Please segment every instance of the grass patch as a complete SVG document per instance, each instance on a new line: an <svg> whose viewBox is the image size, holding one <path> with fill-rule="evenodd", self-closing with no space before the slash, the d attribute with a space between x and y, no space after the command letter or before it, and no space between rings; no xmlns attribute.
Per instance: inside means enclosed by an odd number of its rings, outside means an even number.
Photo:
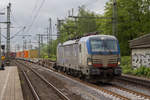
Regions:
<svg viewBox="0 0 150 100"><path fill-rule="evenodd" d="M50 55L50 60L55 61L56 61L56 55L52 55L51 57Z"/></svg>
<svg viewBox="0 0 150 100"><path fill-rule="evenodd" d="M50 55L50 59L48 56L49 55L46 55L41 58L48 59L54 61L56 61L56 55Z"/></svg>

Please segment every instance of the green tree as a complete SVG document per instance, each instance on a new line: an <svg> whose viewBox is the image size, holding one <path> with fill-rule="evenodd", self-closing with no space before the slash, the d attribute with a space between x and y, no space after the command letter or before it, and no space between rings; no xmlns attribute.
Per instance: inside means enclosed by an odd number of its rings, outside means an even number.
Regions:
<svg viewBox="0 0 150 100"><path fill-rule="evenodd" d="M78 17L79 17L77 21L77 26L78 34L81 35L86 34L84 33L94 32L98 30L98 28L96 22L96 18L95 20L96 15L92 12L88 11L89 10L86 11L84 6L80 7L79 6L79 10Z"/></svg>
<svg viewBox="0 0 150 100"><path fill-rule="evenodd" d="M128 41L133 39L145 34L150 33L150 0L117 0L118 17L117 15L118 22L117 26L118 28L118 32L116 35L119 41L122 55L129 55L130 53L129 45ZM58 42L63 42L68 40L74 37L80 36L86 33L98 31L101 33L99 34L105 34L112 35L112 20L110 19L96 19L93 17L108 17L112 18L112 8L113 0L111 0L107 2L105 7L105 11L103 15L97 14L94 13L87 10L86 11L84 6L80 7L79 6L78 18L76 20L71 18L67 18L60 28L60 35L58 39L53 41L51 45L46 47L51 51L52 55L55 55L56 53L56 49Z"/></svg>
<svg viewBox="0 0 150 100"><path fill-rule="evenodd" d="M85 7L83 6L81 7L79 7L79 11L78 16L80 18L75 19L71 19L69 18L61 25L60 32L60 36L59 40L62 42L67 41L67 40L72 38L75 37L81 36L86 33L98 31L97 23L95 17L97 16L94 13L89 11L85 10Z"/></svg>
<svg viewBox="0 0 150 100"><path fill-rule="evenodd" d="M130 54L129 49L128 41L133 39L144 34L146 34L150 32L150 29L147 27L150 27L150 19L148 19L150 16L150 10L149 5L150 7L150 1L148 0L117 0L118 14L118 34L116 35L119 40L120 44L121 50L122 55L128 55ZM104 17L112 17L112 0L110 0L110 1L106 3ZM103 26L103 30L104 34L112 34L112 24L108 23L103 23L102 26Z"/></svg>

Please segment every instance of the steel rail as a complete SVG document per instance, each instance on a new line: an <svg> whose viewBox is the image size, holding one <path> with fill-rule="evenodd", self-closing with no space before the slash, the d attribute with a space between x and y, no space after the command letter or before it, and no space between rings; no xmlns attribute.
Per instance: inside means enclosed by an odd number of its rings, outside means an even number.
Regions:
<svg viewBox="0 0 150 100"><path fill-rule="evenodd" d="M31 68L24 63L21 63L24 65L28 68L34 73L42 80L52 88L53 88L53 91L54 89L59 96L60 97L64 100L71 100L58 89L52 84L42 76L36 71Z"/></svg>
<svg viewBox="0 0 150 100"><path fill-rule="evenodd" d="M28 76L25 72L23 68L20 68L23 73L24 76L28 84L29 88L30 88L33 95L35 99L36 100L41 100L38 94L34 88Z"/></svg>
<svg viewBox="0 0 150 100"><path fill-rule="evenodd" d="M26 79L28 83L30 88L31 88L33 94L36 100L40 100L40 98L34 88L32 84L24 70L23 69L23 73L25 77L25 79Z"/></svg>
<svg viewBox="0 0 150 100"><path fill-rule="evenodd" d="M147 85L146 86L147 83L146 82L150 83L150 80L136 78L132 77L128 77L123 75L123 76L116 79L119 79L131 82L143 85L145 84L146 87ZM150 99L150 96L143 93L142 93L132 90L118 86L113 84L114 89L115 88L119 88L118 89L134 94L136 94L138 96L142 96L147 99ZM109 94L111 94L115 96L123 99L124 100L128 100L130 99L123 96L119 95L116 93L110 91L106 89L99 87L96 86L92 84L89 84L93 86L91 87L95 87ZM53 61L52 63L54 63ZM51 68L50 70L52 70ZM86 82L85 84L87 84Z"/></svg>
<svg viewBox="0 0 150 100"><path fill-rule="evenodd" d="M115 97L119 98L123 100L130 100L130 99L119 94L113 92L109 90L103 88L96 85L85 82L81 80L73 79L75 80L86 85L94 88L104 92L105 93L110 94L108 95L113 95ZM63 74L63 75L68 77L72 78L74 77L70 76ZM51 70L53 69L48 69L50 70ZM45 68L47 69L49 68Z"/></svg>
<svg viewBox="0 0 150 100"><path fill-rule="evenodd" d="M142 78L134 76L127 75L123 75L120 77L116 77L116 79L130 82L138 84L143 86L143 85L150 88L150 79Z"/></svg>
<svg viewBox="0 0 150 100"><path fill-rule="evenodd" d="M115 93L109 90L103 88L95 85L93 84L91 84L87 85L97 89L102 91L110 95L112 95L116 97L121 99L122 100L130 100L130 99L117 93ZM87 83L86 82L86 84L87 84Z"/></svg>
<svg viewBox="0 0 150 100"><path fill-rule="evenodd" d="M150 96L136 91L125 88L121 87L122 86L118 86L114 84L113 83L113 87L121 90L124 91L134 94L138 95L136 96L141 96L145 98L146 99L150 100Z"/></svg>

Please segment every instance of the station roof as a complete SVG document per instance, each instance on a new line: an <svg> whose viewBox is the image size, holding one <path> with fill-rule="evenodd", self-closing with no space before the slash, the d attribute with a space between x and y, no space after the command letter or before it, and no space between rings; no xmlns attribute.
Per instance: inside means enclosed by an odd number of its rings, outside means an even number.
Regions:
<svg viewBox="0 0 150 100"><path fill-rule="evenodd" d="M133 40L129 41L129 44L131 49L144 48L150 48L150 34L146 34L146 35L140 37Z"/></svg>

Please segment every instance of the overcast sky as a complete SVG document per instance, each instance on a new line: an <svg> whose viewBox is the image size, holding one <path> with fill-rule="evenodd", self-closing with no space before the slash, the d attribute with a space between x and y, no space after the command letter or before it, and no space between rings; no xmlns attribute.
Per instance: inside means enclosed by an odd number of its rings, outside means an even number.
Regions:
<svg viewBox="0 0 150 100"><path fill-rule="evenodd" d="M23 28L24 26L26 27L25 31L20 33L19 35L26 34L30 34L34 36L30 37L27 37L27 39L32 39L33 42L37 42L36 34L45 34L46 30L46 27L48 27L48 20L51 16L52 20L53 28L53 34L57 33L56 32L56 28L55 26L57 18L62 19L67 18L68 14L68 11L74 8L74 14L77 14L78 8L79 6L84 5L85 5L87 10L93 11L96 13L101 14L104 12L104 8L105 4L108 0L0 0L0 11L2 12L6 12L6 7L10 1L12 4L11 16L12 26L17 28L15 28L11 29L11 36L12 36L17 32ZM11 40L11 44L13 44L13 48L16 44L20 44L21 47L23 38L21 37L17 37ZM1 20L4 21L6 20L6 16L0 16ZM3 35L7 36L6 35L6 30L3 30ZM29 28L29 27L33 21L34 22L31 28ZM4 37L2 41L4 41L5 43L5 41ZM5 27L5 25L2 25L2 27ZM41 6L41 10L40 8ZM30 31L27 31L28 30Z"/></svg>

